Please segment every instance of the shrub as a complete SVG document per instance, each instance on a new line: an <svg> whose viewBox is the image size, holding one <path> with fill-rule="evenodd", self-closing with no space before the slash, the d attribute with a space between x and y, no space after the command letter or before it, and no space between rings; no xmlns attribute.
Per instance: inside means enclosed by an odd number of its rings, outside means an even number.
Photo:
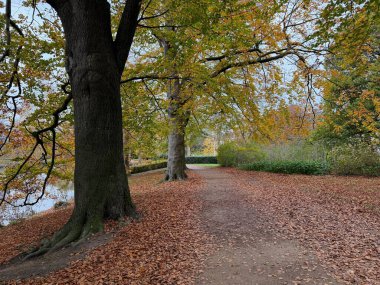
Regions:
<svg viewBox="0 0 380 285"><path fill-rule="evenodd" d="M265 152L267 157L266 160L275 161L313 161L326 162L327 151L325 146L317 142L312 143L302 140L289 143L285 143L265 145L261 146L263 152Z"/></svg>
<svg viewBox="0 0 380 285"><path fill-rule="evenodd" d="M357 175L376 176L380 176L380 155L378 151L371 146L364 143L360 143L353 145L347 144L334 147L329 154L329 161L331 165L331 169L333 174L348 175Z"/></svg>
<svg viewBox="0 0 380 285"><path fill-rule="evenodd" d="M254 144L240 144L232 142L226 143L219 147L217 159L219 164L223 166L240 166L241 169L284 173L317 174L326 174L330 172L334 174L343 175L353 175L380 176L380 148L361 142L354 142L336 146L329 151L321 144L315 143L311 144L303 141L299 141L291 144L283 144L259 146Z"/></svg>
<svg viewBox="0 0 380 285"><path fill-rule="evenodd" d="M130 169L130 173L133 174L140 173L148 171L153 170L164 168L168 167L167 166L167 162L165 160L164 162L160 162L151 164L144 165L131 167Z"/></svg>
<svg viewBox="0 0 380 285"><path fill-rule="evenodd" d="M252 144L240 144L229 142L222 145L218 148L217 162L223 166L237 166L241 164L253 162L262 160L266 157L264 153L256 144L250 143Z"/></svg>
<svg viewBox="0 0 380 285"><path fill-rule="evenodd" d="M234 166L236 148L237 148L236 144L230 142L222 145L218 148L217 160L220 165L225 166Z"/></svg>
<svg viewBox="0 0 380 285"><path fill-rule="evenodd" d="M217 157L213 156L189 156L191 157L186 157L186 163L191 164L217 164Z"/></svg>
<svg viewBox="0 0 380 285"><path fill-rule="evenodd" d="M317 175L326 174L329 172L329 168L327 164L319 162L313 161L260 161L242 165L238 168L245 170L264 171L276 173L296 174L300 174Z"/></svg>

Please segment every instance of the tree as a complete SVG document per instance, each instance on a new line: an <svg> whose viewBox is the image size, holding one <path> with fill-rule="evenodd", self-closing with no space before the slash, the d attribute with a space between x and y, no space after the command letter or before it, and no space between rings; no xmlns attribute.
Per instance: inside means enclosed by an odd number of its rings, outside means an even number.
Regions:
<svg viewBox="0 0 380 285"><path fill-rule="evenodd" d="M166 153L167 146L165 138L167 137L166 118L165 110L163 109L161 100L153 94L148 86L140 85L134 85L132 86L122 86L121 92L122 94L123 114L124 136L124 147L126 159L126 164L128 164L131 157L156 158L162 157L163 154ZM147 95L145 91L148 91Z"/></svg>
<svg viewBox="0 0 380 285"><path fill-rule="evenodd" d="M331 53L325 60L325 79L320 82L324 101L323 110L323 119L315 135L317 139L322 139L331 146L343 143L365 143L371 145L378 145L380 140L380 89L378 83L380 79L380 66L379 62L380 48L380 34L379 9L375 2L368 1L366 5L360 6L354 15L343 19L340 27L329 36Z"/></svg>
<svg viewBox="0 0 380 285"><path fill-rule="evenodd" d="M137 42L140 38L152 44L147 50L137 55L136 63L132 65L123 82L140 81L154 81L156 87L160 85L157 80L166 82L168 122L170 133L168 139L168 167L165 180L185 179L185 145L186 127L198 108L204 103L208 104L209 112L236 112L240 104L255 105L254 96L268 97L280 92L281 70L278 65L283 64L282 59L286 58L302 69L307 67L307 53L319 54L321 50L312 47L314 41L308 37L312 30L310 24L316 22L318 9L312 2L284 1L273 3L262 1L257 2L247 1L201 1L185 4L180 1L167 0L147 11L154 15L160 14L162 17L151 17L144 26L145 32L137 35ZM216 104L210 104L210 100L220 101ZM256 105L256 113L259 113L260 107ZM156 88L159 94L165 92Z"/></svg>
<svg viewBox="0 0 380 285"><path fill-rule="evenodd" d="M123 148L122 115L120 92L120 81L135 33L141 6L141 0L127 0L120 19L115 38L113 39L110 4L105 0L48 0L47 3L55 10L61 21L65 37L65 44L66 70L68 74L71 90L65 89L68 96L61 107L54 112L54 120L52 124L44 129L33 132L36 142L36 148L43 145L43 134L50 132L52 141L56 139L55 129L59 124L59 114L65 110L72 98L74 103L75 165L74 185L75 189L75 207L69 222L38 250L29 256L34 256L63 246L73 241L84 238L90 234L102 230L104 218L117 219L126 215L135 216L136 212L130 195L124 163ZM10 46L11 37L8 31L12 24L10 11L11 1L7 0L7 18L6 29ZM51 154L50 173L54 164L55 144L53 143ZM7 182L2 200L5 201L9 182ZM6 58L10 54L10 50L6 49L2 58ZM22 164L19 169L18 174L26 164Z"/></svg>

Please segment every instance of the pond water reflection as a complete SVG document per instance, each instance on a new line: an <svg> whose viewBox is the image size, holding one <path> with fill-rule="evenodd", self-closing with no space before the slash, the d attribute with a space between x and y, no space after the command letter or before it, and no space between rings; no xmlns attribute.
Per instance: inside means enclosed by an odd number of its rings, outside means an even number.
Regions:
<svg viewBox="0 0 380 285"><path fill-rule="evenodd" d="M46 190L46 193L42 199L36 204L32 206L14 207L7 204L3 204L0 208L0 225L4 226L9 224L16 220L28 217L33 215L47 210L54 207L55 203L60 202L68 202L74 198L74 192L72 183L59 183L56 185L49 185ZM30 201L34 201L36 197L31 197ZM22 203L22 200L18 201Z"/></svg>

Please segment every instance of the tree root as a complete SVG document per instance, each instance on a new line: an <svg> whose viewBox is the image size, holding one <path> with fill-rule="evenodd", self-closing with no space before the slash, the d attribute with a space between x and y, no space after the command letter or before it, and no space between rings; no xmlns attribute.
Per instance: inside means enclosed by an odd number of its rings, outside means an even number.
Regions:
<svg viewBox="0 0 380 285"><path fill-rule="evenodd" d="M184 171L183 174L177 174L175 173L171 175L167 174L166 173L165 180L166 181L170 182L173 181L182 181L186 179L187 179L188 176L187 175Z"/></svg>
<svg viewBox="0 0 380 285"><path fill-rule="evenodd" d="M53 251L57 250L66 246L70 244L76 245L86 239L90 235L103 230L103 224L100 222L96 222L76 223L69 221L63 228L54 235L51 239L44 242L40 246L33 250L23 257L23 261L40 256Z"/></svg>

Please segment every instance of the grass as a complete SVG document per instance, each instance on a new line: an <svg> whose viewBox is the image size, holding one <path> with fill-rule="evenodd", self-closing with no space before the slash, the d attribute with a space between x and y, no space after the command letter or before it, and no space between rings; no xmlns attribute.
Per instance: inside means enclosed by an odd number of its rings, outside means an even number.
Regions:
<svg viewBox="0 0 380 285"><path fill-rule="evenodd" d="M219 164L188 164L193 166L208 167L218 167L221 165Z"/></svg>

